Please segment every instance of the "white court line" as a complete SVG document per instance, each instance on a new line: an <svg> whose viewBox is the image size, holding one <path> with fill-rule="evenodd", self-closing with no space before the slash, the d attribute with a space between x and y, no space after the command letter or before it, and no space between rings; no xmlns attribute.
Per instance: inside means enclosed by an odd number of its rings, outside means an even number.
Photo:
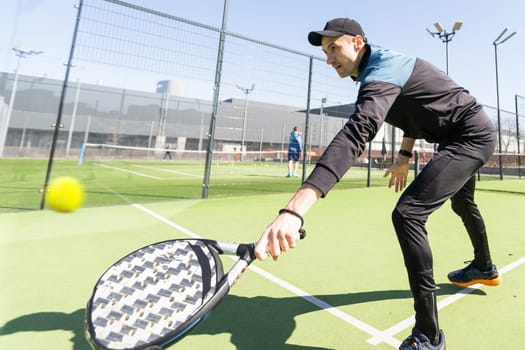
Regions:
<svg viewBox="0 0 525 350"><path fill-rule="evenodd" d="M377 345L382 342L386 342L386 340L390 340L393 336L410 327L416 322L413 316L404 320L390 328L384 331L380 334L373 337L367 340L371 345ZM437 303L438 311L445 307L462 298L483 286L482 284L476 284L469 287L465 288L450 296ZM525 256L516 261L498 270L501 275L502 275L525 263Z"/></svg>
<svg viewBox="0 0 525 350"><path fill-rule="evenodd" d="M199 178L203 176L201 175L197 175L189 173L179 171L170 169L166 169L162 168L145 166L138 165L134 165L132 166L142 168L156 170L156 171L160 171L177 174L179 175L183 175L191 177L195 177Z"/></svg>
<svg viewBox="0 0 525 350"><path fill-rule="evenodd" d="M396 348L400 345L400 341L392 337L389 337L379 330L343 312L337 308L315 297L285 281L273 275L258 267L251 265L250 270L271 281L305 300L310 303L329 313L343 321L367 333L375 338L381 338L381 342L386 343ZM203 238L191 231L175 223L153 211L146 208L138 204L133 204L134 207L154 217L160 221L172 227L193 238L198 239Z"/></svg>
<svg viewBox="0 0 525 350"><path fill-rule="evenodd" d="M125 169L117 167L110 166L102 164L97 164L98 166L111 169L129 173L136 175L153 179L158 180L162 180L162 178L154 176L148 175L141 173Z"/></svg>

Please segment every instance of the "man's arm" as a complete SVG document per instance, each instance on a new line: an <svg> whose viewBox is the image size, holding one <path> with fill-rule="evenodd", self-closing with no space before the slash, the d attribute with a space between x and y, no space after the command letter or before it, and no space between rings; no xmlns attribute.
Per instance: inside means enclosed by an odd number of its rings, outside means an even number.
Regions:
<svg viewBox="0 0 525 350"><path fill-rule="evenodd" d="M400 156L405 157L401 159L403 160L407 160L408 161L412 156L412 151L416 140L413 138L407 137L403 137L400 149L400 153L398 156L398 160ZM407 152L411 154L409 154L405 153Z"/></svg>
<svg viewBox="0 0 525 350"><path fill-rule="evenodd" d="M384 177L391 175L389 183L389 188L395 185L395 192L402 190L406 187L409 167L409 161L412 156L412 151L415 143L415 139L407 137L403 137L400 150L395 161L393 165L386 170Z"/></svg>
<svg viewBox="0 0 525 350"><path fill-rule="evenodd" d="M356 158L364 152L369 141L373 139L381 127L387 114L401 92L401 88L393 84L378 81L361 86L355 105L355 110L348 121L332 140L308 177L305 182L321 190L324 197L333 186L339 181L353 164Z"/></svg>

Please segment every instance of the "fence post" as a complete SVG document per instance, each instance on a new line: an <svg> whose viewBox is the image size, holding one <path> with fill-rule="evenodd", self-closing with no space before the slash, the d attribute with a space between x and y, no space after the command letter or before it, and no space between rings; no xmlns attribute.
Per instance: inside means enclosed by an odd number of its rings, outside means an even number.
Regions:
<svg viewBox="0 0 525 350"><path fill-rule="evenodd" d="M224 0L224 6L222 24L220 35L216 66L214 88L214 97L208 136L209 138L206 157L205 171L201 197L204 199L208 198L208 194L211 170L211 166L214 148L215 128L217 114L219 102L219 96L221 80L223 58L224 52L225 35L226 28L228 9L228 0Z"/></svg>
<svg viewBox="0 0 525 350"><path fill-rule="evenodd" d="M523 98L523 97L516 94L515 97L515 105L516 125L516 130L517 148L518 168L518 175L521 180L521 162L520 145L520 141L519 120L519 114L518 99L519 97Z"/></svg>
<svg viewBox="0 0 525 350"><path fill-rule="evenodd" d="M58 109L57 118L54 126L54 130L48 162L45 180L44 182L41 200L40 209L43 210L45 206L46 191L49 181L52 169L58 135L61 123L65 97L66 92L69 78L69 74L72 66L72 61L73 59L76 42L83 4L83 0L80 0L79 2L74 32L73 36L66 70L61 93L60 101Z"/></svg>
<svg viewBox="0 0 525 350"><path fill-rule="evenodd" d="M311 90L312 79L313 61L313 56L310 56L309 63L308 87L307 93L305 125L305 129L303 141L303 155L302 160L303 164L302 169L302 182L304 182L306 175L306 167L308 155L308 151L310 143L309 135L310 115Z"/></svg>

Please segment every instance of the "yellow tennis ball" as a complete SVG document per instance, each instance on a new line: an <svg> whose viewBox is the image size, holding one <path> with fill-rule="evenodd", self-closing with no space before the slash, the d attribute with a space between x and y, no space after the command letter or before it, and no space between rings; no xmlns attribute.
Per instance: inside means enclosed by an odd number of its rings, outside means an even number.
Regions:
<svg viewBox="0 0 525 350"><path fill-rule="evenodd" d="M81 182L73 177L65 176L61 177L57 177L50 182L46 194L46 203L48 207L55 211L65 213L74 211L83 205L85 196L83 186Z"/></svg>

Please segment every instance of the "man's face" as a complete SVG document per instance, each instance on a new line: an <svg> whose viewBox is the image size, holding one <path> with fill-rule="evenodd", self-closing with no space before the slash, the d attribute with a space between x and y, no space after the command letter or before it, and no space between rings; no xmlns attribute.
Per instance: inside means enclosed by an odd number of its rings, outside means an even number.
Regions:
<svg viewBox="0 0 525 350"><path fill-rule="evenodd" d="M334 68L341 78L347 77L351 75L357 76L360 57L359 52L365 43L360 36L355 36L344 35L337 37L322 37L322 48L325 53L327 58L326 62Z"/></svg>

